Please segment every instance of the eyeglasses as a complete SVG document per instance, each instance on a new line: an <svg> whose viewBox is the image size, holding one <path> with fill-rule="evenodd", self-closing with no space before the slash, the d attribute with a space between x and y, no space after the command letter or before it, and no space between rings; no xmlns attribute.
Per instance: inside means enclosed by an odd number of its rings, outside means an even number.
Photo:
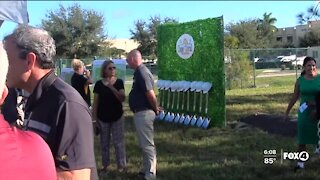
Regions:
<svg viewBox="0 0 320 180"><path fill-rule="evenodd" d="M109 67L108 70L115 70L117 68L115 67Z"/></svg>

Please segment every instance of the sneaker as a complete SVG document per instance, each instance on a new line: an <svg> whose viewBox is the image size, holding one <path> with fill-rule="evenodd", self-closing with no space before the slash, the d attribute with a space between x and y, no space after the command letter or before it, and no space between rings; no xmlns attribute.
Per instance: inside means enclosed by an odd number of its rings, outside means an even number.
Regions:
<svg viewBox="0 0 320 180"><path fill-rule="evenodd" d="M304 162L301 162L299 160L294 168L294 172L296 172L301 169L304 169L305 165Z"/></svg>

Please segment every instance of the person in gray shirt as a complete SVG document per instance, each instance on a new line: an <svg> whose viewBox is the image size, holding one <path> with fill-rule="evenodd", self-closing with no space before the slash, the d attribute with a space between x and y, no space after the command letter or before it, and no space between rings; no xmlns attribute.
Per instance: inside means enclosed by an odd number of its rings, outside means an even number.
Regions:
<svg viewBox="0 0 320 180"><path fill-rule="evenodd" d="M154 90L154 81L153 76L149 69L143 64L142 59L141 53L137 50L132 50L128 55L127 62L130 67L135 70L133 78L133 82L132 89L129 95L129 105L131 110L134 114L134 122L136 129L137 134L140 148L142 149L143 155L143 169L139 174L144 176L145 179L156 179L156 166L157 162L156 155L156 148L154 142L154 122L156 115L158 115L160 108L158 105L156 96Z"/></svg>

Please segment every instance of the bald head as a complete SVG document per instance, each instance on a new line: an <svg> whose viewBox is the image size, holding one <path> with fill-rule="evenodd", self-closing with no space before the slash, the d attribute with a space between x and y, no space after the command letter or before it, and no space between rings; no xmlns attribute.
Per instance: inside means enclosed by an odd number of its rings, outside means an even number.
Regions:
<svg viewBox="0 0 320 180"><path fill-rule="evenodd" d="M135 69L143 63L142 60L142 56L140 52L141 51L139 51L135 49L131 51L130 51L127 58L127 62L131 68Z"/></svg>
<svg viewBox="0 0 320 180"><path fill-rule="evenodd" d="M142 56L139 50L133 49L135 50L133 50L129 52L129 57L130 55L134 57L139 58L140 58L141 60Z"/></svg>

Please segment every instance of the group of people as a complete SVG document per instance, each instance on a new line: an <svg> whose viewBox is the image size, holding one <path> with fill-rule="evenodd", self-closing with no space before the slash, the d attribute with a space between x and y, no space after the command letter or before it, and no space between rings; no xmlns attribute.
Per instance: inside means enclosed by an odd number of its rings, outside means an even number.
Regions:
<svg viewBox="0 0 320 180"><path fill-rule="evenodd" d="M300 105L298 109L298 152L307 151L306 145L309 144L316 145L316 153L320 154L320 99L320 76L317 71L316 60L311 57L305 57L303 64L303 70L300 77L296 81L293 94L288 104L285 114L288 119L291 110L295 103L300 99ZM294 171L305 168L305 162L299 160L294 168Z"/></svg>
<svg viewBox="0 0 320 180"><path fill-rule="evenodd" d="M114 145L118 171L122 172L127 170L127 163L124 136L124 113L122 104L125 100L125 92L124 83L122 79L117 78L116 67L113 61L109 60L105 60L102 65L101 70L101 79L96 82L93 89L94 97L92 108L92 117L99 130L102 158L102 166L98 171L102 173L109 171L110 159L110 152L111 138ZM149 70L142 62L142 57L140 51L134 50L129 53L127 60L130 67L135 69L133 86L129 98L129 104L130 108L134 113L134 122L136 127L139 143L143 153L143 166L139 174L144 176L147 179L154 179L156 176L156 153L154 141L154 136L153 123L156 116L159 112L156 96L154 92L154 81L153 76ZM71 78L71 84L87 102L88 106L91 106L90 97L90 90L88 86L93 83L91 78L90 71L86 70L83 62L78 59L73 59L73 65L74 73Z"/></svg>
<svg viewBox="0 0 320 180"><path fill-rule="evenodd" d="M83 180L90 179L98 179L94 150L94 137L93 124L95 120L100 132L100 137L103 167L99 170L105 172L109 170L110 160L110 152L111 138L114 144L118 171L127 171L127 163L124 136L124 115L122 103L126 100L124 82L116 76L116 66L110 59L103 62L101 73L101 79L95 83L93 91L94 95L92 107L90 111L91 99L89 85L93 83L90 71L86 70L83 62L77 58L73 60L74 73L71 80L72 87L54 74L56 49L54 40L46 30L26 25L20 25L10 34L4 38L4 44L0 46L0 103L1 107L0 122L0 161L5 163L0 169L0 179L79 179ZM154 90L155 86L153 76L149 70L142 62L141 53L137 50L133 50L128 54L127 61L128 65L134 70L133 84L129 97L129 107L134 114L133 118L136 129L138 141L143 154L143 167L139 173L146 179L155 179L157 162L156 149L154 141L154 121L160 110ZM319 120L320 114L320 77L317 71L315 58L305 57L303 64L304 70L296 81L293 95L288 105L285 115L288 117L291 109L300 97L300 107L298 113L298 137L299 151L306 151L306 144L317 144L316 152L320 154L320 124ZM9 95L16 98L17 89L30 93L24 108L22 119L14 108L18 104L8 105L11 98L5 99ZM20 128L13 123L16 118L24 121ZM299 161L295 167L295 170L304 168L304 162ZM13 111L18 116L9 116Z"/></svg>
<svg viewBox="0 0 320 180"><path fill-rule="evenodd" d="M5 116L0 115L0 160L6 164L0 168L0 179L98 179L94 150L94 139L93 122L95 121L100 130L100 134L102 158L102 166L101 171L107 171L110 164L109 150L111 137L115 146L117 163L119 172L127 170L127 163L124 138L124 116L122 103L125 99L124 81L116 77L116 65L108 59L102 64L101 80L96 82L93 90L94 98L91 112L91 101L89 85L93 83L90 72L86 70L82 61L76 58L73 62L74 74L71 81L72 87L54 74L56 49L54 39L45 30L27 25L19 25L13 32L4 38L4 48L0 45L0 105L3 105L8 94L8 89L21 89L29 93L24 109L23 123L20 129L7 121ZM140 173L146 179L156 179L156 150L154 142L154 134L153 123L156 116L160 111L154 89L154 81L153 76L147 67L143 65L141 53L137 50L133 50L128 54L127 61L128 65L135 70L134 75L134 82L129 97L129 105L134 114L134 122L140 147L143 154L143 166ZM10 107L5 109L1 108L2 111L7 111ZM16 173L17 170L25 173Z"/></svg>

